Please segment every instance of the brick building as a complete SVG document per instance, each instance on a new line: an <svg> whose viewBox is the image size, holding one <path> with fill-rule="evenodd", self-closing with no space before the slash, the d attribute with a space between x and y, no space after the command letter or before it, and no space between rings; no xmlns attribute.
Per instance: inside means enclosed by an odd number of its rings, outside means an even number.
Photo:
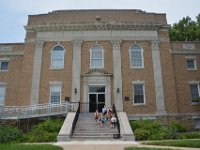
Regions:
<svg viewBox="0 0 200 150"><path fill-rule="evenodd" d="M122 111L126 112L129 119L137 119L144 118L153 119L157 118L166 119L178 119L196 127L200 127L200 104L196 99L200 94L200 42L170 42L169 35L169 26L167 22L165 14L149 13L139 10L62 10L51 12L47 14L29 15L26 27L25 43L18 43L0 44L0 105L9 106L24 106L47 103L59 103L66 100L73 102L83 102L85 105L81 111L92 112L97 109L101 110L105 103L108 106L115 104L118 111Z"/></svg>

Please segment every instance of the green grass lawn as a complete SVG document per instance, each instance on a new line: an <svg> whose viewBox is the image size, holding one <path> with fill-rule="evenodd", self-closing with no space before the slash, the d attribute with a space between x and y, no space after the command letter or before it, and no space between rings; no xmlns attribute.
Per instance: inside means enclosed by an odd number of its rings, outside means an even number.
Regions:
<svg viewBox="0 0 200 150"><path fill-rule="evenodd" d="M145 142L142 144L155 145L170 146L185 147L200 148L200 139L193 139L189 140L189 139L187 140L171 140L161 141L157 141Z"/></svg>
<svg viewBox="0 0 200 150"><path fill-rule="evenodd" d="M57 146L44 144L0 144L0 150L63 150L62 148Z"/></svg>
<svg viewBox="0 0 200 150"><path fill-rule="evenodd" d="M128 147L130 148L125 148L125 150L170 150L170 149L156 148L152 148L138 147Z"/></svg>

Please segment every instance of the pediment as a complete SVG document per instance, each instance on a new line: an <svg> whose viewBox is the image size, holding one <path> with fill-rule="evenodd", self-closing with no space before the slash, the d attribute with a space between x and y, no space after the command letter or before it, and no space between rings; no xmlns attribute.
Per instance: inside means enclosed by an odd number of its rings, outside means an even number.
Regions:
<svg viewBox="0 0 200 150"><path fill-rule="evenodd" d="M112 76L112 73L107 72L105 69L90 69L89 71L83 74L83 76Z"/></svg>

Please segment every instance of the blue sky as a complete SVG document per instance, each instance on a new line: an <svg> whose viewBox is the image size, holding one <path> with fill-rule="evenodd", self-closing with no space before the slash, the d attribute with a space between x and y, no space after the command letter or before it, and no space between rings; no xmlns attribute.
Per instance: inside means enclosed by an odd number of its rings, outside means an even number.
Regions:
<svg viewBox="0 0 200 150"><path fill-rule="evenodd" d="M167 15L168 24L172 24L178 21L184 17L189 16L194 20L197 18L195 18L200 12L200 0L186 0L188 1L180 0L0 0L0 43L11 43L24 42L25 34L24 26L27 23L28 15L46 13L50 12L54 10L67 9L139 9L143 10L147 12L166 13Z"/></svg>

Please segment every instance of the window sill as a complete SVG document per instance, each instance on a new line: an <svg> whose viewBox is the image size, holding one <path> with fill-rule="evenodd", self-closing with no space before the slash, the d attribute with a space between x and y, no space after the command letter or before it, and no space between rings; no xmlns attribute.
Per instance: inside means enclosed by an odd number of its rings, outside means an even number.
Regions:
<svg viewBox="0 0 200 150"><path fill-rule="evenodd" d="M200 105L200 102L192 102L191 104L192 106L199 105Z"/></svg>
<svg viewBox="0 0 200 150"><path fill-rule="evenodd" d="M192 68L194 69L190 68L192 69L187 68L188 71L196 71L198 69L196 68Z"/></svg>
<svg viewBox="0 0 200 150"><path fill-rule="evenodd" d="M63 70L65 68L50 68L50 70Z"/></svg>
<svg viewBox="0 0 200 150"><path fill-rule="evenodd" d="M8 72L8 70L0 70L0 72Z"/></svg>
<svg viewBox="0 0 200 150"><path fill-rule="evenodd" d="M146 104L145 103L137 104L134 103L133 106L146 106Z"/></svg>

